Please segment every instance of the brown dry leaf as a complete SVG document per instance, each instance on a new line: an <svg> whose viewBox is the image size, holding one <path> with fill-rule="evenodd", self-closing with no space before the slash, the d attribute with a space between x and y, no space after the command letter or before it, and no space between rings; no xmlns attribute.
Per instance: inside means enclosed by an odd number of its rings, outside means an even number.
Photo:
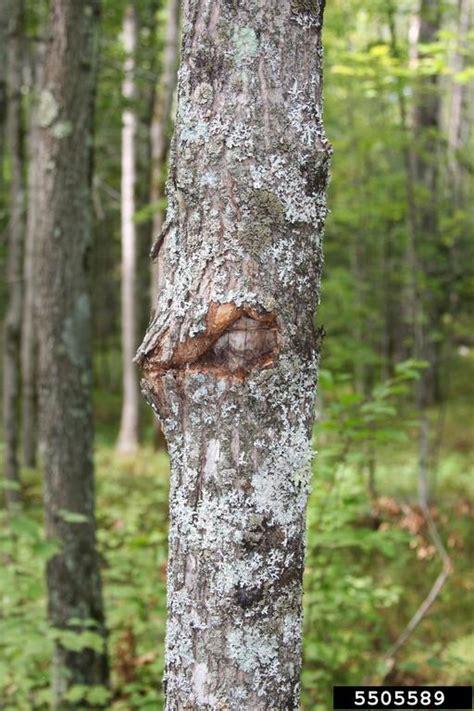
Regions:
<svg viewBox="0 0 474 711"><path fill-rule="evenodd" d="M166 582L167 578L167 561L164 561L160 564L159 569L159 576L160 580Z"/></svg>
<svg viewBox="0 0 474 711"><path fill-rule="evenodd" d="M429 560L435 555L436 551L434 545L422 545L417 548L417 558L420 560Z"/></svg>
<svg viewBox="0 0 474 711"><path fill-rule="evenodd" d="M117 641L116 650L116 670L119 677L125 683L129 683L134 680L135 674L135 659L136 643L133 628L129 626L123 632Z"/></svg>
<svg viewBox="0 0 474 711"><path fill-rule="evenodd" d="M156 660L157 656L158 655L154 652L148 652L138 656L135 660L135 665L138 666L142 666L151 663Z"/></svg>
<svg viewBox="0 0 474 711"><path fill-rule="evenodd" d="M447 542L448 547L453 548L461 548L461 550L464 546L464 543L460 536L455 533L451 533L448 537Z"/></svg>
<svg viewBox="0 0 474 711"><path fill-rule="evenodd" d="M375 503L375 507L377 512L385 514L391 516L398 516L401 512L401 507L394 498L386 496L380 496Z"/></svg>
<svg viewBox="0 0 474 711"><path fill-rule="evenodd" d="M401 529L408 530L413 535L417 535L425 525L425 517L418 507L410 506L406 506L404 509L404 515L401 519L399 525Z"/></svg>

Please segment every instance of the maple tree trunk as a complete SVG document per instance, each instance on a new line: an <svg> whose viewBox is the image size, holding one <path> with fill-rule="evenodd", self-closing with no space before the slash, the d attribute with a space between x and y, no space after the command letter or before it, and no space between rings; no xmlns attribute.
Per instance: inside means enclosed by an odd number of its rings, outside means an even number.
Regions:
<svg viewBox="0 0 474 711"><path fill-rule="evenodd" d="M176 711L191 709L299 709L299 691L305 514L309 486L314 399L320 343L313 326L322 266L322 230L326 214L325 195L330 150L322 124L322 1L288 0L237 3L212 0L185 0L176 126L172 145L166 222L154 250L164 277L156 310L136 358L143 368L142 390L162 422L171 457L171 473L166 664L166 709Z"/></svg>

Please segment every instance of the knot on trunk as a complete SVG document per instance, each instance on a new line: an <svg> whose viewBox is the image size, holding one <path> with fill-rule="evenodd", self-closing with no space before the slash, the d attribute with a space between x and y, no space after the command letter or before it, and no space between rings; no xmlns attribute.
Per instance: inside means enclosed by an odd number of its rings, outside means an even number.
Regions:
<svg viewBox="0 0 474 711"><path fill-rule="evenodd" d="M205 329L201 333L171 344L169 330L165 333L154 348L141 358L140 364L144 371L145 379L153 379L169 371L176 372L189 370L201 372L211 372L217 376L244 379L253 368L269 368L274 364L279 350L277 319L275 315L257 307L246 305L238 306L231 302L222 304L211 301L207 314Z"/></svg>

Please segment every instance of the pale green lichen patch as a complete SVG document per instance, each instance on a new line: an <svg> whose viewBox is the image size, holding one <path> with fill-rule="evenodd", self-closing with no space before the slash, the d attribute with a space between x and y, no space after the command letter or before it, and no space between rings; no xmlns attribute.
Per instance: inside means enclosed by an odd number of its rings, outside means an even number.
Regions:
<svg viewBox="0 0 474 711"><path fill-rule="evenodd" d="M265 631L261 631L256 628L250 629L235 629L230 632L228 636L228 648L229 656L236 661L238 665L243 671L250 672L258 670L259 666L274 663L276 673L278 664L278 641L274 635L268 635Z"/></svg>
<svg viewBox="0 0 474 711"><path fill-rule="evenodd" d="M38 109L38 122L41 127L45 128L51 125L57 117L59 113L59 107L53 94L50 90L44 89L40 94Z"/></svg>
<svg viewBox="0 0 474 711"><path fill-rule="evenodd" d="M60 140L65 138L71 135L73 131L73 127L71 121L60 121L62 122L57 122L53 125L51 129L51 133L55 138Z"/></svg>
<svg viewBox="0 0 474 711"><path fill-rule="evenodd" d="M233 39L234 45L235 59L236 63L241 63L247 60L254 58L257 53L258 47L258 40L255 31L250 27L246 26L241 28L236 28Z"/></svg>
<svg viewBox="0 0 474 711"><path fill-rule="evenodd" d="M64 323L63 336L63 342L66 355L73 364L78 367L83 367L87 358L87 348L86 344L89 336L90 308L90 303L89 296L85 293L79 295L76 301L74 310Z"/></svg>

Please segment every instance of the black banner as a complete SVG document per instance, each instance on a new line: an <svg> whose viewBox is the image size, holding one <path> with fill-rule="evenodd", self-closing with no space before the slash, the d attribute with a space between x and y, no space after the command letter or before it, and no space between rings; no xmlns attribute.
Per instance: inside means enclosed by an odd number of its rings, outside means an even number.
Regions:
<svg viewBox="0 0 474 711"><path fill-rule="evenodd" d="M407 710L424 709L428 711L434 711L438 709L448 709L452 711L472 710L472 686L412 686L408 687L390 686L336 686L333 690L333 709L347 711L355 709L378 711L382 709L393 709Z"/></svg>

